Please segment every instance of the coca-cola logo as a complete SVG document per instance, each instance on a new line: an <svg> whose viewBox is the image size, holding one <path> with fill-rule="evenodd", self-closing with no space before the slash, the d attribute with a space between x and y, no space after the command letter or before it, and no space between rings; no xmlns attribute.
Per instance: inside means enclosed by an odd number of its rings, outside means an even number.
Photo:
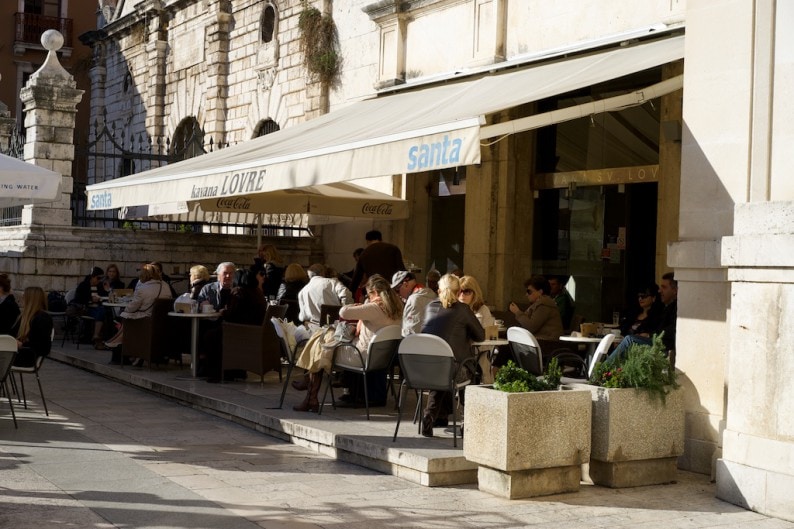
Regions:
<svg viewBox="0 0 794 529"><path fill-rule="evenodd" d="M251 206L251 200L246 197L228 197L226 198L219 198L216 203L216 207L221 210L229 210L242 211L249 210Z"/></svg>
<svg viewBox="0 0 794 529"><path fill-rule="evenodd" d="M377 204L365 203L362 207L362 213L370 215L392 215L392 205L387 203L381 203Z"/></svg>

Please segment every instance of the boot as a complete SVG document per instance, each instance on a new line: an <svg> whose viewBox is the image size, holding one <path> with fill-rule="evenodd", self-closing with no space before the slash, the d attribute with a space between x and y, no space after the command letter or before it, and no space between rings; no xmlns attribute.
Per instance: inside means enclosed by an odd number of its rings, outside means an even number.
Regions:
<svg viewBox="0 0 794 529"><path fill-rule="evenodd" d="M299 391L305 391L309 389L309 374L307 371L304 375L303 380L296 380L292 382L292 387Z"/></svg>
<svg viewBox="0 0 794 529"><path fill-rule="evenodd" d="M309 373L309 385L306 397L302 403L292 408L296 411L310 411L319 412L319 406L318 395L322 380L323 372L321 371L318 373Z"/></svg>

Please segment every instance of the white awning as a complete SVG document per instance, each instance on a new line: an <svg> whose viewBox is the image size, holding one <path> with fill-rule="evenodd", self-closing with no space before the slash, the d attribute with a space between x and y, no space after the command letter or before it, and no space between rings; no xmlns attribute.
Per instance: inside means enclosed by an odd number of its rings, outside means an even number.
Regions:
<svg viewBox="0 0 794 529"><path fill-rule="evenodd" d="M0 154L0 207L9 207L37 203L54 201L58 196L62 178L60 174L21 160Z"/></svg>
<svg viewBox="0 0 794 529"><path fill-rule="evenodd" d="M489 114L658 66L683 58L685 37L678 36L561 60L502 74L357 102L347 107L286 129L202 156L130 176L88 186L88 209L97 210L239 196L353 180L369 177L417 172L480 163L480 128Z"/></svg>

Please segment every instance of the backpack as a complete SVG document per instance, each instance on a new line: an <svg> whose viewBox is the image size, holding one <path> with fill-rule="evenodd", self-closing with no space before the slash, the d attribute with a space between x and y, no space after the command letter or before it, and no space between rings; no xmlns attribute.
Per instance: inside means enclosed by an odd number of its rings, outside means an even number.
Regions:
<svg viewBox="0 0 794 529"><path fill-rule="evenodd" d="M55 291L49 291L47 298L48 310L51 312L65 312L67 307L67 303L65 297L61 292Z"/></svg>

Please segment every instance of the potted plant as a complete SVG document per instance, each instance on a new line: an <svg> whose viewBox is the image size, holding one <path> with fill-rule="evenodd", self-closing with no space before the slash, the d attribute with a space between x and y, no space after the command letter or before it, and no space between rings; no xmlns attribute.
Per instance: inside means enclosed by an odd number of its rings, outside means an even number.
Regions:
<svg viewBox="0 0 794 529"><path fill-rule="evenodd" d="M625 358L613 363L597 364L590 382L592 402L592 433L589 475L594 483L611 487L626 487L668 483L676 479L677 459L684 451L684 411L683 394L678 389L675 370L670 364L662 340L662 335L653 336L651 345L635 344L630 347Z"/></svg>
<svg viewBox="0 0 794 529"><path fill-rule="evenodd" d="M590 429L591 411L590 394L585 391L559 390L560 369L555 359L551 361L545 377L537 378L510 362L498 372L493 386L470 386L466 389L465 416L466 435L464 445L464 454L467 459L478 464L478 485L480 490L511 499L578 491L581 477L581 465L588 461L590 449Z"/></svg>

